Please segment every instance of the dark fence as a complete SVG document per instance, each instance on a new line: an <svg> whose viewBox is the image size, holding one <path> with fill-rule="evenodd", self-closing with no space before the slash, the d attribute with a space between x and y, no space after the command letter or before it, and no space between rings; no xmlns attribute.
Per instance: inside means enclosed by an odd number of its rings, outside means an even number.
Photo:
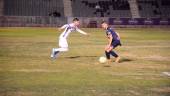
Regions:
<svg viewBox="0 0 170 96"><path fill-rule="evenodd" d="M51 27L60 26L66 23L67 23L67 19L63 17L62 18L45 16L1 16L0 19L0 26L3 27Z"/></svg>
<svg viewBox="0 0 170 96"><path fill-rule="evenodd" d="M0 16L0 27L55 27L62 26L64 24L72 22L72 20L74 17L64 17L60 18L58 17L42 16ZM165 26L170 25L170 17L169 19L153 18L119 18L111 18L107 17L101 18L95 17L79 17L81 24L82 22L81 27L85 27L92 28L100 27L100 24L102 20L108 21L110 25L112 25L120 27L122 26L125 27L131 26L129 27L145 26L143 27L152 26Z"/></svg>
<svg viewBox="0 0 170 96"><path fill-rule="evenodd" d="M57 15L59 18L60 16L63 17L64 15L64 11L63 0L3 0L4 2L4 15L7 16L48 16L53 13Z"/></svg>
<svg viewBox="0 0 170 96"><path fill-rule="evenodd" d="M109 20L108 20L110 25L170 25L170 18L168 19L154 18L132 18L134 19L130 18L109 18Z"/></svg>

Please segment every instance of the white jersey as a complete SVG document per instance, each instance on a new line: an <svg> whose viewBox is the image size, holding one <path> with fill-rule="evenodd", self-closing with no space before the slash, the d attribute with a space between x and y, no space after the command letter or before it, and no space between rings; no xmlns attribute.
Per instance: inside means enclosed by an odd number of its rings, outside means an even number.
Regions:
<svg viewBox="0 0 170 96"><path fill-rule="evenodd" d="M62 31L62 35L61 33L60 38L65 38L66 39L69 35L71 32L77 31L82 34L86 35L88 33L85 33L85 32L81 30L76 26L72 23L70 24L66 24L61 27L61 29L65 29L63 33Z"/></svg>

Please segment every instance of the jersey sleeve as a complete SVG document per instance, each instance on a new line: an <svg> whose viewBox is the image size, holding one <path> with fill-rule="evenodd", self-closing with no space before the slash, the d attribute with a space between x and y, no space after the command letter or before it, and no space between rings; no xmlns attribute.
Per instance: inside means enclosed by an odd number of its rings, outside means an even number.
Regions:
<svg viewBox="0 0 170 96"><path fill-rule="evenodd" d="M70 25L66 24L61 27L59 28L62 29L66 28Z"/></svg>

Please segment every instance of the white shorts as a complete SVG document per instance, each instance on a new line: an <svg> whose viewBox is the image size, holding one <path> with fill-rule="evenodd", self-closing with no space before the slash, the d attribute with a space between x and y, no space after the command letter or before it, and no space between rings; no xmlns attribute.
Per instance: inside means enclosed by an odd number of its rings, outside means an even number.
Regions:
<svg viewBox="0 0 170 96"><path fill-rule="evenodd" d="M67 39L65 38L59 38L59 47L64 48L68 48L68 46Z"/></svg>

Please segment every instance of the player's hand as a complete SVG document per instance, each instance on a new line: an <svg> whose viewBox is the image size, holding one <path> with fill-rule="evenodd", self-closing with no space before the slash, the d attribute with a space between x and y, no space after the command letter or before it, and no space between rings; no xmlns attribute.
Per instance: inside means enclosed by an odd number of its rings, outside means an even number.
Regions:
<svg viewBox="0 0 170 96"><path fill-rule="evenodd" d="M58 27L58 31L61 31L63 29L59 28Z"/></svg>
<svg viewBox="0 0 170 96"><path fill-rule="evenodd" d="M91 35L88 33L85 35L89 37Z"/></svg>

